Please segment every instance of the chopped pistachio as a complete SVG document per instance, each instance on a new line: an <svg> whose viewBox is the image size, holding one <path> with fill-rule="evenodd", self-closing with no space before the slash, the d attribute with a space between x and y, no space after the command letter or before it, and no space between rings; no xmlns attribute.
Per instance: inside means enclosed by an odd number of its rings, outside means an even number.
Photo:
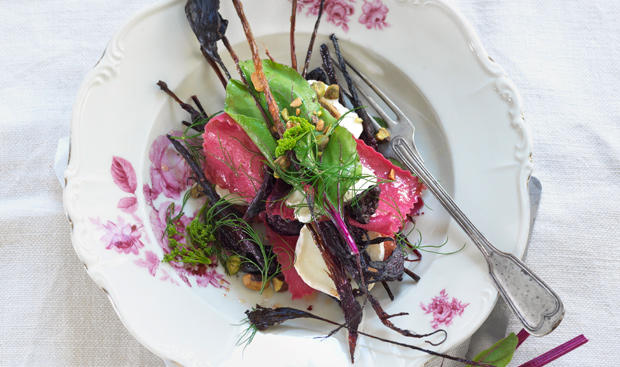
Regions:
<svg viewBox="0 0 620 367"><path fill-rule="evenodd" d="M201 185L195 184L190 190L190 196L195 199L198 198L202 197L204 194L200 186Z"/></svg>
<svg viewBox="0 0 620 367"><path fill-rule="evenodd" d="M280 279L280 277L274 277L272 280L272 285L274 289L275 292L283 292L287 290L288 288L288 286L284 279Z"/></svg>
<svg viewBox="0 0 620 367"><path fill-rule="evenodd" d="M381 127L377 132L375 136L378 141L380 141L389 140L390 136L390 132L385 128Z"/></svg>
<svg viewBox="0 0 620 367"><path fill-rule="evenodd" d="M302 101L300 97L295 98L290 104L291 107L300 107L302 105Z"/></svg>
<svg viewBox="0 0 620 367"><path fill-rule="evenodd" d="M323 112L324 111L320 110L317 112L317 116L321 116Z"/></svg>
<svg viewBox="0 0 620 367"><path fill-rule="evenodd" d="M282 116L285 119L283 120L288 120L289 118L289 114L287 108L283 108L281 112Z"/></svg>
<svg viewBox="0 0 620 367"><path fill-rule="evenodd" d="M316 138L318 148L321 150L325 149L329 141L329 137L325 135L318 135Z"/></svg>
<svg viewBox="0 0 620 367"><path fill-rule="evenodd" d="M319 131L323 131L325 124L323 120L321 119L319 119L316 124L316 130Z"/></svg>
<svg viewBox="0 0 620 367"><path fill-rule="evenodd" d="M228 257L225 264L227 273L230 275L234 275L239 271L241 263L241 259L238 255L235 255Z"/></svg>
<svg viewBox="0 0 620 367"><path fill-rule="evenodd" d="M328 87L327 88L324 95L326 99L338 99L339 97L339 87L337 84L333 84Z"/></svg>
<svg viewBox="0 0 620 367"><path fill-rule="evenodd" d="M283 155L279 157L274 161L275 164L285 170L289 167L291 162L290 161L286 155Z"/></svg>
<svg viewBox="0 0 620 367"><path fill-rule="evenodd" d="M251 274L245 274L242 279L242 281L245 287L251 290L258 291L262 290L262 280L260 276L259 275ZM266 288L270 285L270 281L265 284L265 288Z"/></svg>
<svg viewBox="0 0 620 367"><path fill-rule="evenodd" d="M322 82L321 81L317 81L312 84L311 87L319 98L323 97L326 91L327 86Z"/></svg>

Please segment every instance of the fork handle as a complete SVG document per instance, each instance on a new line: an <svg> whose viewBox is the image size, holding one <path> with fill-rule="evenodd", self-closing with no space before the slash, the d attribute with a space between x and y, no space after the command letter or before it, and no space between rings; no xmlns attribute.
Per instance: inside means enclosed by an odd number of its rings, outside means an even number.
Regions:
<svg viewBox="0 0 620 367"><path fill-rule="evenodd" d="M475 245L479 248L487 262L490 274L502 296L529 333L539 336L548 334L559 325L564 315L564 307L558 296L520 260L514 256L496 249L474 225L462 211L451 197L427 169L414 147L405 138L398 136L391 139L392 150L399 160L418 176L453 218L467 234Z"/></svg>

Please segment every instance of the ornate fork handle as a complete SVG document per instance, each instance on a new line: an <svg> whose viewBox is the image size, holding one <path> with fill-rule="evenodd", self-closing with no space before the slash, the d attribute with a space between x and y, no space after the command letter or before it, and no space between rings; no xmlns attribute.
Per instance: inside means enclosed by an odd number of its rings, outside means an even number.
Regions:
<svg viewBox="0 0 620 367"><path fill-rule="evenodd" d="M413 146L402 136L392 137L391 147L395 155L413 172L417 175L454 219L467 234L475 245L479 248L486 260L489 268L489 272L502 296L526 328L531 334L540 336L548 334L558 326L564 315L564 307L558 296L520 260L514 256L496 249L472 223L457 205L451 197L427 169Z"/></svg>

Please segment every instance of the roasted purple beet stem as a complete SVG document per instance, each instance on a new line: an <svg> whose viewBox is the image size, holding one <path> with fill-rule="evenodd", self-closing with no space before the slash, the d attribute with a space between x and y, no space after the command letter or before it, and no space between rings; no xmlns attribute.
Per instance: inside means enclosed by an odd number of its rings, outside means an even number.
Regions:
<svg viewBox="0 0 620 367"><path fill-rule="evenodd" d="M252 219L262 211L265 209L266 200L270 194L274 187L275 183L275 179L270 169L266 168L264 174L263 178L263 182L260 187L256 195L249 205L243 217L244 221L248 221Z"/></svg>
<svg viewBox="0 0 620 367"><path fill-rule="evenodd" d="M368 145L377 150L377 142L375 136L376 131L372 123L371 118L361 103L357 91L347 70L346 64L342 56L337 38L334 33L330 35L335 51L342 73L345 78L348 88L352 98L352 104L357 109L356 111L362 120L363 132L360 138Z"/></svg>
<svg viewBox="0 0 620 367"><path fill-rule="evenodd" d="M303 69L301 75L305 78L309 65L313 49L314 44L320 23L322 17L324 6L325 0L321 0L319 7L317 18L316 20L309 44L308 49L305 60Z"/></svg>
<svg viewBox="0 0 620 367"><path fill-rule="evenodd" d="M291 67L297 72L297 61L295 49L295 28L296 22L297 4L298 0L292 0L292 5L290 21L290 43L291 63Z"/></svg>

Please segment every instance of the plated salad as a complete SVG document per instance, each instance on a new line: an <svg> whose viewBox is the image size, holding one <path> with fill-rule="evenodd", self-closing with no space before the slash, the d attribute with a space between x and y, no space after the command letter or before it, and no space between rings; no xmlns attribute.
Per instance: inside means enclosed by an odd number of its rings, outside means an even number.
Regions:
<svg viewBox="0 0 620 367"><path fill-rule="evenodd" d="M294 40L297 0L292 1L290 36L290 66L272 59L267 50L263 59L239 0L233 2L252 53L252 60L240 60L226 37L228 22L219 12L219 0L188 0L185 9L188 21L199 42L202 54L225 88L226 98L221 112L209 115L195 96L190 104L182 101L162 80L157 85L190 114L184 132L167 135L174 147L191 168L194 187L185 194L184 203L192 197L204 199L204 204L189 223L181 221L183 209L168 208L164 235L169 242L165 262L195 265L222 265L228 275L241 277L246 288L259 292L271 287L275 292L288 292L293 299L320 292L331 297L341 306L344 322L327 320L306 311L285 307L269 308L258 305L245 313L250 326L243 340L250 341L255 332L294 318L315 318L334 325L329 335L343 328L347 330L350 356L353 363L358 334L474 365L486 365L363 333L358 328L367 303L385 327L407 337L422 338L431 345L438 345L446 339L445 329L422 333L398 327L396 317L407 313L388 314L371 290L375 286L394 300L390 284L408 278L418 282L419 276L404 266L407 262L420 261L419 243L413 243L407 238L413 222L423 206L422 195L425 187L415 176L378 152L377 146L390 140L389 132L384 128L377 129L370 114L364 107L351 80L336 35L330 35L333 53L325 43L318 46L323 64L311 70L310 63L325 1L321 2L304 63L297 63ZM234 61L235 71L228 70L219 53L219 42ZM337 74L332 53L341 72Z"/></svg>

